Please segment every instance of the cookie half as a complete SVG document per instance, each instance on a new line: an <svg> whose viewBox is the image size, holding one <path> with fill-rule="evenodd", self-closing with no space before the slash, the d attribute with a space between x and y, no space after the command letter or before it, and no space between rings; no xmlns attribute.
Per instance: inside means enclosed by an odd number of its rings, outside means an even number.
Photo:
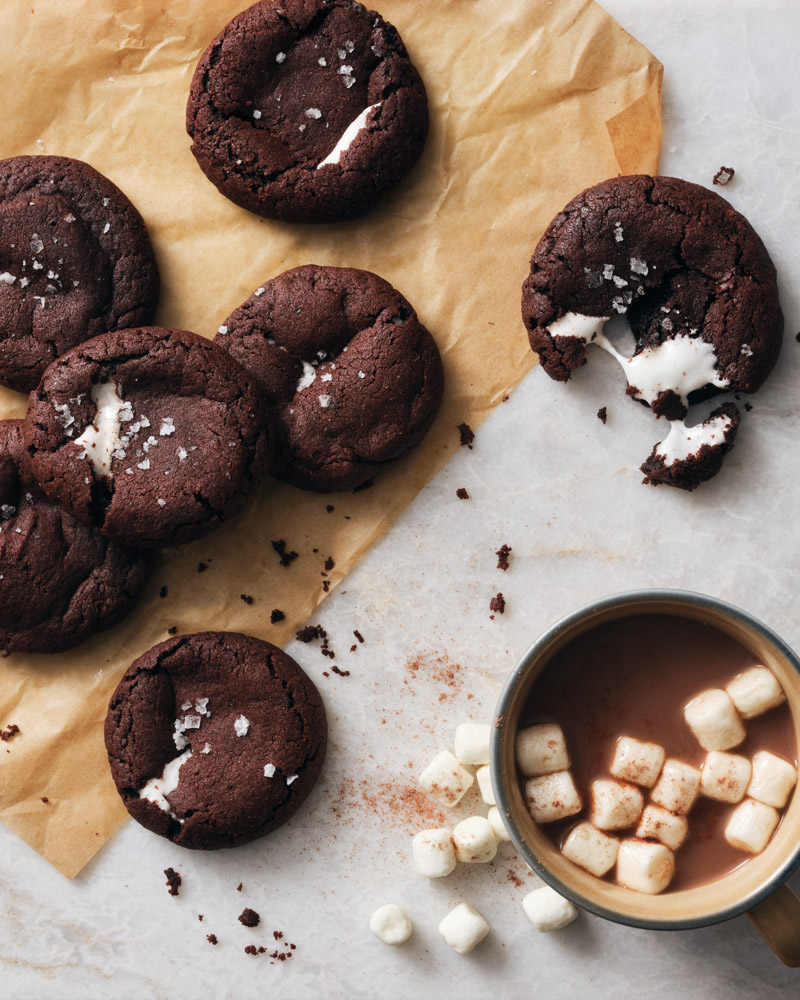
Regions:
<svg viewBox="0 0 800 1000"><path fill-rule="evenodd" d="M420 157L429 130L426 90L396 29L375 12L349 0L263 0L237 15L212 42L194 70L185 122L197 163L220 192L243 208L269 218L299 222L332 222L357 217L385 198Z"/></svg>
<svg viewBox="0 0 800 1000"><path fill-rule="evenodd" d="M643 483L655 486L664 484L691 491L717 474L721 468L724 457L733 446L740 423L740 414L736 405L728 401L713 411L705 421L690 428L678 421L672 422L669 433L665 439L655 445L649 457L639 468L644 474Z"/></svg>
<svg viewBox="0 0 800 1000"><path fill-rule="evenodd" d="M207 850L235 846L262 836L284 824L307 798L322 768L327 744L327 726L324 706L317 688L293 659L270 643L237 633L207 632L168 639L138 658L126 672L111 699L105 725L105 740L113 779L129 813L146 828L182 846Z"/></svg>
<svg viewBox="0 0 800 1000"><path fill-rule="evenodd" d="M322 492L353 488L375 475L386 463L404 456L422 440L434 420L443 392L443 369L436 343L406 299L385 280L370 272L356 269L307 265L287 271L267 282L225 320L215 339L257 380L271 409L276 443L273 475L297 486Z"/></svg>
<svg viewBox="0 0 800 1000"><path fill-rule="evenodd" d="M208 533L241 507L250 489L267 470L271 452L268 422L262 398L248 375L230 355L194 333L147 326L105 334L75 348L51 364L31 397L24 432L34 474L45 493L73 516L100 529L108 537L147 547L181 544Z"/></svg>
<svg viewBox="0 0 800 1000"><path fill-rule="evenodd" d="M23 392L35 388L49 362L79 343L107 331L146 324L153 320L159 292L159 277L148 233L139 212L113 183L82 160L44 155L14 157L0 161L0 382Z"/></svg>
<svg viewBox="0 0 800 1000"><path fill-rule="evenodd" d="M0 650L36 653L54 653L74 647L92 635L116 624L131 610L145 585L154 562L154 554L107 540L94 528L83 524L46 499L33 480L28 455L23 442L21 420L0 421Z"/></svg>

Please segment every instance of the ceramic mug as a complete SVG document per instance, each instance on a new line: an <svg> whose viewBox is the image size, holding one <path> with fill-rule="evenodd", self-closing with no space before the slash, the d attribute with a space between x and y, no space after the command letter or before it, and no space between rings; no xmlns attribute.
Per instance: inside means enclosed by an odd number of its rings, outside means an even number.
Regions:
<svg viewBox="0 0 800 1000"><path fill-rule="evenodd" d="M792 716L796 746L800 748L800 659L772 630L748 614L717 599L684 591L646 590L612 596L577 611L550 628L526 652L507 683L498 702L491 743L491 776L498 804L513 842L529 866L550 886L582 908L615 922L648 929L687 929L713 924L746 913L781 959L790 966L800 966L800 901L784 883L800 864L800 790L795 792L772 839L763 851L732 872L707 884L654 896L635 892L595 877L569 862L535 824L527 809L515 763L515 738L522 712L535 681L548 662L571 641L599 625L630 616L662 614L702 621L731 636L774 672L785 692Z"/></svg>

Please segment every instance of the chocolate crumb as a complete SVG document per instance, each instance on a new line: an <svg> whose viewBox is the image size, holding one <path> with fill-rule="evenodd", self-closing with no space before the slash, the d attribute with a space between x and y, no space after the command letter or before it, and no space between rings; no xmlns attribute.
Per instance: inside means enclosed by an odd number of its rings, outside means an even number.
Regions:
<svg viewBox="0 0 800 1000"><path fill-rule="evenodd" d="M166 585L163 585L160 589L159 594L159 598L163 599L167 597L168 589Z"/></svg>
<svg viewBox="0 0 800 1000"><path fill-rule="evenodd" d="M207 570L208 566L207 564L203 562L198 562L197 573L201 573Z"/></svg>
<svg viewBox="0 0 800 1000"><path fill-rule="evenodd" d="M216 935L212 933L207 935L206 938L209 943L215 946L218 942Z"/></svg>
<svg viewBox="0 0 800 1000"><path fill-rule="evenodd" d="M204 917L204 915L202 914L198 914L198 919L201 923L203 921Z"/></svg>
<svg viewBox="0 0 800 1000"><path fill-rule="evenodd" d="M176 897L179 893L179 889L182 883L182 877L171 867L164 870L164 874L166 877L166 884L169 889L169 894Z"/></svg>
<svg viewBox="0 0 800 1000"><path fill-rule="evenodd" d="M325 678L329 677L330 675L328 671L323 671L322 673Z"/></svg>
<svg viewBox="0 0 800 1000"><path fill-rule="evenodd" d="M260 916L257 912L250 908L245 908L239 916L238 919L240 923L249 928L256 927L260 922Z"/></svg>
<svg viewBox="0 0 800 1000"><path fill-rule="evenodd" d="M502 592L498 592L496 596L491 599L489 605L491 611L503 614L505 610L505 600Z"/></svg>
<svg viewBox="0 0 800 1000"><path fill-rule="evenodd" d="M607 421L607 407L601 407L597 412L597 416L600 421L605 425Z"/></svg>
<svg viewBox="0 0 800 1000"><path fill-rule="evenodd" d="M352 653L356 651L358 647L357 644L352 644L349 651Z"/></svg>
<svg viewBox="0 0 800 1000"><path fill-rule="evenodd" d="M284 933L281 931L273 931L273 937L276 941L280 940L284 937Z"/></svg>
<svg viewBox="0 0 800 1000"><path fill-rule="evenodd" d="M41 797L41 801L44 803L48 803L49 802L49 798L47 797Z"/></svg>
<svg viewBox="0 0 800 1000"><path fill-rule="evenodd" d="M250 595L244 594L240 594L240 599L248 605L252 605L255 599Z"/></svg>
<svg viewBox="0 0 800 1000"><path fill-rule="evenodd" d="M280 609L272 609L270 620L273 625L279 622L284 620L286 616Z"/></svg>
<svg viewBox="0 0 800 1000"><path fill-rule="evenodd" d="M286 543L284 539L280 539L277 541L271 541L271 544L274 550L278 555L282 566L287 567L298 557L298 553L294 551L286 552Z"/></svg>
<svg viewBox="0 0 800 1000"><path fill-rule="evenodd" d="M328 593L330 591L330 587L331 585L329 580L324 580L322 585L324 593Z"/></svg>
<svg viewBox="0 0 800 1000"><path fill-rule="evenodd" d="M498 557L497 568L506 571L509 567L509 562L508 557L512 551L511 547L504 543L495 553Z"/></svg>
<svg viewBox="0 0 800 1000"><path fill-rule="evenodd" d="M241 892L243 889L243 882L242 884L241 881L237 887L237 891Z"/></svg>
<svg viewBox="0 0 800 1000"><path fill-rule="evenodd" d="M301 642L305 643L309 643L319 638L323 639L327 638L327 632L319 625L309 625L300 630L296 634L296 639Z"/></svg>
<svg viewBox="0 0 800 1000"><path fill-rule="evenodd" d="M176 634L178 630L177 626L172 626L167 629L169 635L174 635Z"/></svg>
<svg viewBox="0 0 800 1000"><path fill-rule="evenodd" d="M4 730L0 731L0 741L5 742L10 740L21 731L19 726L15 724L9 724Z"/></svg>
<svg viewBox="0 0 800 1000"><path fill-rule="evenodd" d="M325 509L328 513L332 513L335 509L334 505L331 504L327 504Z"/></svg>
<svg viewBox="0 0 800 1000"><path fill-rule="evenodd" d="M344 677L350 677L350 670L341 670L338 666L334 664L331 668L332 672L336 673L338 675Z"/></svg>
<svg viewBox="0 0 800 1000"><path fill-rule="evenodd" d="M353 630L353 634L358 641L360 643L364 643L364 639L360 632L357 630Z"/></svg>
<svg viewBox="0 0 800 1000"><path fill-rule="evenodd" d="M474 433L467 423L458 424L458 429L460 437L460 446L466 446L471 450L472 449L475 436Z"/></svg>
<svg viewBox="0 0 800 1000"><path fill-rule="evenodd" d="M725 186L732 180L735 174L734 168L721 166L713 178L713 185Z"/></svg>
<svg viewBox="0 0 800 1000"><path fill-rule="evenodd" d="M258 954L258 949L253 945L249 945L244 948L245 953L250 955L254 955Z"/></svg>
<svg viewBox="0 0 800 1000"><path fill-rule="evenodd" d="M353 493L357 493L370 488L374 485L374 479L370 478L363 483L353 488Z"/></svg>
<svg viewBox="0 0 800 1000"><path fill-rule="evenodd" d="M459 499L466 500L470 499L470 496L468 492L465 488L457 488L456 494Z"/></svg>
<svg viewBox="0 0 800 1000"><path fill-rule="evenodd" d="M324 566L325 571L330 571L334 568L335 564L333 558L329 556L326 560Z"/></svg>
<svg viewBox="0 0 800 1000"><path fill-rule="evenodd" d="M798 332L795 337L796 341L800 343L800 332Z"/></svg>
<svg viewBox="0 0 800 1000"><path fill-rule="evenodd" d="M753 408L752 404L748 403L747 401L744 405L746 412L751 412Z"/></svg>

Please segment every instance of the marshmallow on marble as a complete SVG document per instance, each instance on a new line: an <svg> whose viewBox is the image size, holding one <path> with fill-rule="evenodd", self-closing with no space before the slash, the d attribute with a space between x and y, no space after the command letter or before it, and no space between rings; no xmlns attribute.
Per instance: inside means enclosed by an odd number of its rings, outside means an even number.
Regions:
<svg viewBox="0 0 800 1000"><path fill-rule="evenodd" d="M545 933L561 929L576 919L579 912L575 906L549 886L544 886L526 895L522 901L523 910L528 918L538 931Z"/></svg>
<svg viewBox="0 0 800 1000"><path fill-rule="evenodd" d="M452 831L446 828L436 828L419 832L412 839L412 857L415 869L417 873L427 878L439 878L449 875L454 869L456 865L456 859L455 850L452 839Z"/></svg>
<svg viewBox="0 0 800 1000"><path fill-rule="evenodd" d="M483 766L478 767L475 774L482 799L487 805L496 805L496 799L491 781L490 768L487 764Z"/></svg>
<svg viewBox="0 0 800 1000"><path fill-rule="evenodd" d="M753 799L747 798L733 810L725 830L725 839L735 848L753 854L758 854L766 847L779 821L779 814L775 808Z"/></svg>
<svg viewBox="0 0 800 1000"><path fill-rule="evenodd" d="M369 922L370 931L384 943L390 945L398 945L404 943L411 935L413 928L412 922L406 913L397 904L387 904L378 908L372 915Z"/></svg>
<svg viewBox="0 0 800 1000"><path fill-rule="evenodd" d="M797 780L797 772L792 764L780 757L768 751L759 751L754 755L752 765L752 778L747 789L747 796L779 810L784 807Z"/></svg>
<svg viewBox="0 0 800 1000"><path fill-rule="evenodd" d="M623 736L618 740L609 772L615 777L650 789L655 783L665 760L665 750L657 744L637 740L631 737Z"/></svg>
<svg viewBox="0 0 800 1000"><path fill-rule="evenodd" d="M428 766L420 775L418 781L420 786L445 806L453 806L457 804L474 782L474 776L448 751L442 751Z"/></svg>
<svg viewBox="0 0 800 1000"><path fill-rule="evenodd" d="M675 861L672 851L662 843L655 843L633 839L620 842L617 859L616 878L618 883L630 889L649 894L658 894L668 886L674 873Z"/></svg>
<svg viewBox="0 0 800 1000"><path fill-rule="evenodd" d="M525 802L534 821L541 824L558 821L580 812L583 804L569 771L561 771L556 773L530 778L525 782L524 791Z"/></svg>
<svg viewBox="0 0 800 1000"><path fill-rule="evenodd" d="M657 840L673 851L678 850L685 841L688 831L688 822L685 816L675 814L657 805L648 804L645 808L636 831L636 837L642 839Z"/></svg>
<svg viewBox="0 0 800 1000"><path fill-rule="evenodd" d="M755 717L777 706L785 701L785 695L780 684L772 671L763 666L755 666L738 675L726 686L726 690L740 715L746 719Z"/></svg>
<svg viewBox="0 0 800 1000"><path fill-rule="evenodd" d="M579 867L598 877L605 875L615 864L620 842L614 837L604 833L587 822L582 822L571 830L561 849L564 856Z"/></svg>
<svg viewBox="0 0 800 1000"><path fill-rule="evenodd" d="M511 838L504 824L499 810L495 805L489 809L487 818L491 826L497 840L510 841Z"/></svg>
<svg viewBox="0 0 800 1000"><path fill-rule="evenodd" d="M457 861L468 863L484 863L493 860L497 852L497 842L491 825L487 818L479 816L472 816L460 822L454 827L452 836Z"/></svg>
<svg viewBox="0 0 800 1000"><path fill-rule="evenodd" d="M752 768L751 762L744 756L717 751L711 751L707 756L702 766L701 773L700 790L703 795L718 801L737 803L744 798L751 778Z"/></svg>
<svg viewBox="0 0 800 1000"><path fill-rule="evenodd" d="M645 804L641 791L633 785L611 780L601 779L593 782L591 786L592 804L591 822L600 830L621 830L633 826L638 822Z"/></svg>
<svg viewBox="0 0 800 1000"><path fill-rule="evenodd" d="M517 733L515 747L517 764L523 776L532 777L568 770L571 764L563 731L558 723L546 723L529 726Z"/></svg>
<svg viewBox="0 0 800 1000"><path fill-rule="evenodd" d="M489 759L490 728L489 724L469 723L462 723L457 727L455 735L455 755L461 763L469 765L483 765L488 763Z"/></svg>
<svg viewBox="0 0 800 1000"><path fill-rule="evenodd" d="M438 927L439 932L449 946L462 955L470 953L474 948L489 933L489 925L481 915L473 908L467 904L461 902L441 920Z"/></svg>
<svg viewBox="0 0 800 1000"><path fill-rule="evenodd" d="M651 800L671 812L681 815L687 814L693 806L699 791L701 771L677 759L666 759L661 774L651 794Z"/></svg>
<svg viewBox="0 0 800 1000"><path fill-rule="evenodd" d="M709 689L692 699L684 708L684 718L700 744L707 751L717 750L722 751L738 746L744 739L746 734L743 723L729 694L721 689Z"/></svg>

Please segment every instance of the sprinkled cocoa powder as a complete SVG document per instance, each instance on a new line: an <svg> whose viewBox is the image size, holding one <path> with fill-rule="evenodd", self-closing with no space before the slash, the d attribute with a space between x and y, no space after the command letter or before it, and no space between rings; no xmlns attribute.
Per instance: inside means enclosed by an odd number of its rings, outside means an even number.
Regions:
<svg viewBox="0 0 800 1000"><path fill-rule="evenodd" d="M524 882L512 869L508 869L507 873L507 880L515 886L515 887L519 888L523 886Z"/></svg>
<svg viewBox="0 0 800 1000"><path fill-rule="evenodd" d="M399 823L412 833L427 827L447 825L447 816L427 795L414 784L406 784L399 780L385 781L344 779L338 789L329 810L338 818L350 820L355 810L365 807L383 822L394 828Z"/></svg>

